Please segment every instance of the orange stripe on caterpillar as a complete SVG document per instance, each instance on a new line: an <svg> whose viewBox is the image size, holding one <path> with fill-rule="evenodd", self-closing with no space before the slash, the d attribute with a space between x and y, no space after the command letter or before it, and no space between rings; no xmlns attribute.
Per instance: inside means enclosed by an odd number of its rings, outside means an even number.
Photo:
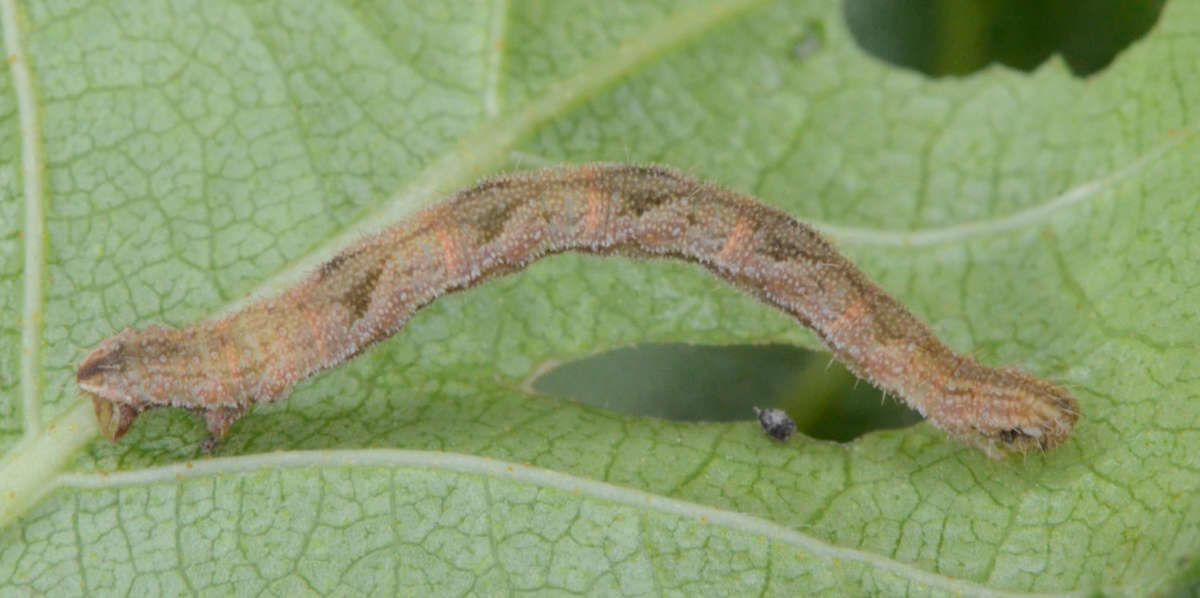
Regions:
<svg viewBox="0 0 1200 598"><path fill-rule="evenodd" d="M519 270L540 257L565 251L639 257L668 257L696 263L813 329L853 372L901 399L951 435L994 456L1054 447L1068 438L1078 417L1077 401L1062 387L1016 369L988 367L943 345L921 321L871 281L815 231L786 214L729 189L700 182L675 170L651 166L596 164L495 177L463 191L341 251L279 299L262 300L220 320L195 323L180 331L153 325L142 332L127 330L101 343L79 366L76 383L94 402L105 436L117 441L140 412L155 407L184 407L204 414L216 439L254 402L283 400L296 382L353 357L402 328L414 311L439 297ZM209 369L194 364L214 362L197 356L243 346L236 367ZM428 245L437 238L444 268L436 267ZM227 380L236 370L243 378L236 384ZM553 227L554 221L579 225Z"/></svg>
<svg viewBox="0 0 1200 598"><path fill-rule="evenodd" d="M851 325L862 315L868 306L865 299L860 298L842 313L830 326L831 333L836 334L840 332L844 326Z"/></svg>
<svg viewBox="0 0 1200 598"><path fill-rule="evenodd" d="M459 277L460 267L458 253L454 240L449 232L445 227L434 225L434 231L436 236L442 253L443 265L447 279L453 279Z"/></svg>
<svg viewBox="0 0 1200 598"><path fill-rule="evenodd" d="M599 240L603 240L608 232L605 227L601 227L602 217L606 216L605 207L607 205L599 188L589 187L585 189L586 195L587 213L584 226L584 238L593 237ZM603 222L607 223L607 218L603 218Z"/></svg>
<svg viewBox="0 0 1200 598"><path fill-rule="evenodd" d="M748 218L744 215L738 218L733 231L729 236L724 246L716 257L717 264L729 263L736 257L752 237L754 232Z"/></svg>
<svg viewBox="0 0 1200 598"><path fill-rule="evenodd" d="M311 349L316 353L310 361L314 363L324 363L330 358L330 352L322 338L321 330L322 329L320 316L314 310L302 304L296 307L297 314L302 316L307 327L308 334L311 339Z"/></svg>
<svg viewBox="0 0 1200 598"><path fill-rule="evenodd" d="M229 384L227 389L234 389L233 392L240 393L244 392L244 388L242 385L243 377L241 373L240 363L237 354L237 343L233 342L231 332L232 320L224 320L224 325L217 330L221 338L229 339L224 343L224 356L227 368L229 372Z"/></svg>

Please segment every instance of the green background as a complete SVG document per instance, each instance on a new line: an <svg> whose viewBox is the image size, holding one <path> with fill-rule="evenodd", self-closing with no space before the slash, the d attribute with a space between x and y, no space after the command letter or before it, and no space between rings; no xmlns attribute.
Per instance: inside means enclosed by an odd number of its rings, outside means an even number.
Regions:
<svg viewBox="0 0 1200 598"><path fill-rule="evenodd" d="M1197 301L1188 301L1200 282L1193 105L1200 96L1200 4L1169 2L1155 28L1095 75L1080 79L1057 57L1028 74L993 65L964 78L933 79L880 62L857 46L836 3L821 1L614 2L0 2L9 69L0 71L0 515L0 579L12 595L356 595L590 594L689 595L1138 595L1183 592L1200 577L1200 422ZM255 408L213 458L198 456L204 426L188 413L164 409L143 415L121 444L106 443L73 383L74 368L92 346L127 326L184 325L285 287L339 247L488 174L508 169L599 160L665 163L739 189L817 225L879 282L927 320L947 343L987 362L1022 367L1070 386L1083 413L1071 442L1050 453L994 462L922 424L839 443L802 437L770 443L753 422L681 422L605 410L528 390L533 377L558 363L642 343L785 344L818 348L809 332L690 266L568 256L553 257L512 278L440 300L395 337L352 363L301 386L288 402Z"/></svg>

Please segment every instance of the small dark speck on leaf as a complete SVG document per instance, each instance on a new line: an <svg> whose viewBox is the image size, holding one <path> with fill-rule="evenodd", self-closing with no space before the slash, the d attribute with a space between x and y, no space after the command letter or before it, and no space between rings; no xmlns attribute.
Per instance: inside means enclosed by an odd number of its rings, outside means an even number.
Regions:
<svg viewBox="0 0 1200 598"><path fill-rule="evenodd" d="M760 409L756 406L754 410L765 433L772 438L781 441L786 441L797 432L797 424L782 409Z"/></svg>
<svg viewBox="0 0 1200 598"><path fill-rule="evenodd" d="M804 26L803 30L798 38L792 46L792 58L798 61L802 61L807 59L821 50L824 44L824 33L822 25L819 21L809 21Z"/></svg>

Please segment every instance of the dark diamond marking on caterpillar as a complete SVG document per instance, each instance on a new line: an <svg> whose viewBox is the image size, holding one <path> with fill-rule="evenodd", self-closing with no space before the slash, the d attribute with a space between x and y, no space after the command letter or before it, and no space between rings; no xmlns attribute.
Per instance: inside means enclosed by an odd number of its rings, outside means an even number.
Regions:
<svg viewBox="0 0 1200 598"><path fill-rule="evenodd" d="M351 286L340 298L340 302L350 308L352 319L351 323L358 321L366 314L370 305L372 295L382 271L382 267L377 266L368 270L362 278Z"/></svg>

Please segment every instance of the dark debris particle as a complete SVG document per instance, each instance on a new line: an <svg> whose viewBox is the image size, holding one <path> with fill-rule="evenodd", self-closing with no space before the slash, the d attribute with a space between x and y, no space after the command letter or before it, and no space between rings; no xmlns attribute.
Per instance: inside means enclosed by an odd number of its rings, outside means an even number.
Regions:
<svg viewBox="0 0 1200 598"><path fill-rule="evenodd" d="M204 456L212 456L220 446L221 442L217 437L209 435L201 443L200 448Z"/></svg>
<svg viewBox="0 0 1200 598"><path fill-rule="evenodd" d="M782 409L760 409L754 406L754 410L765 433L772 438L781 441L786 441L797 432L797 424Z"/></svg>

